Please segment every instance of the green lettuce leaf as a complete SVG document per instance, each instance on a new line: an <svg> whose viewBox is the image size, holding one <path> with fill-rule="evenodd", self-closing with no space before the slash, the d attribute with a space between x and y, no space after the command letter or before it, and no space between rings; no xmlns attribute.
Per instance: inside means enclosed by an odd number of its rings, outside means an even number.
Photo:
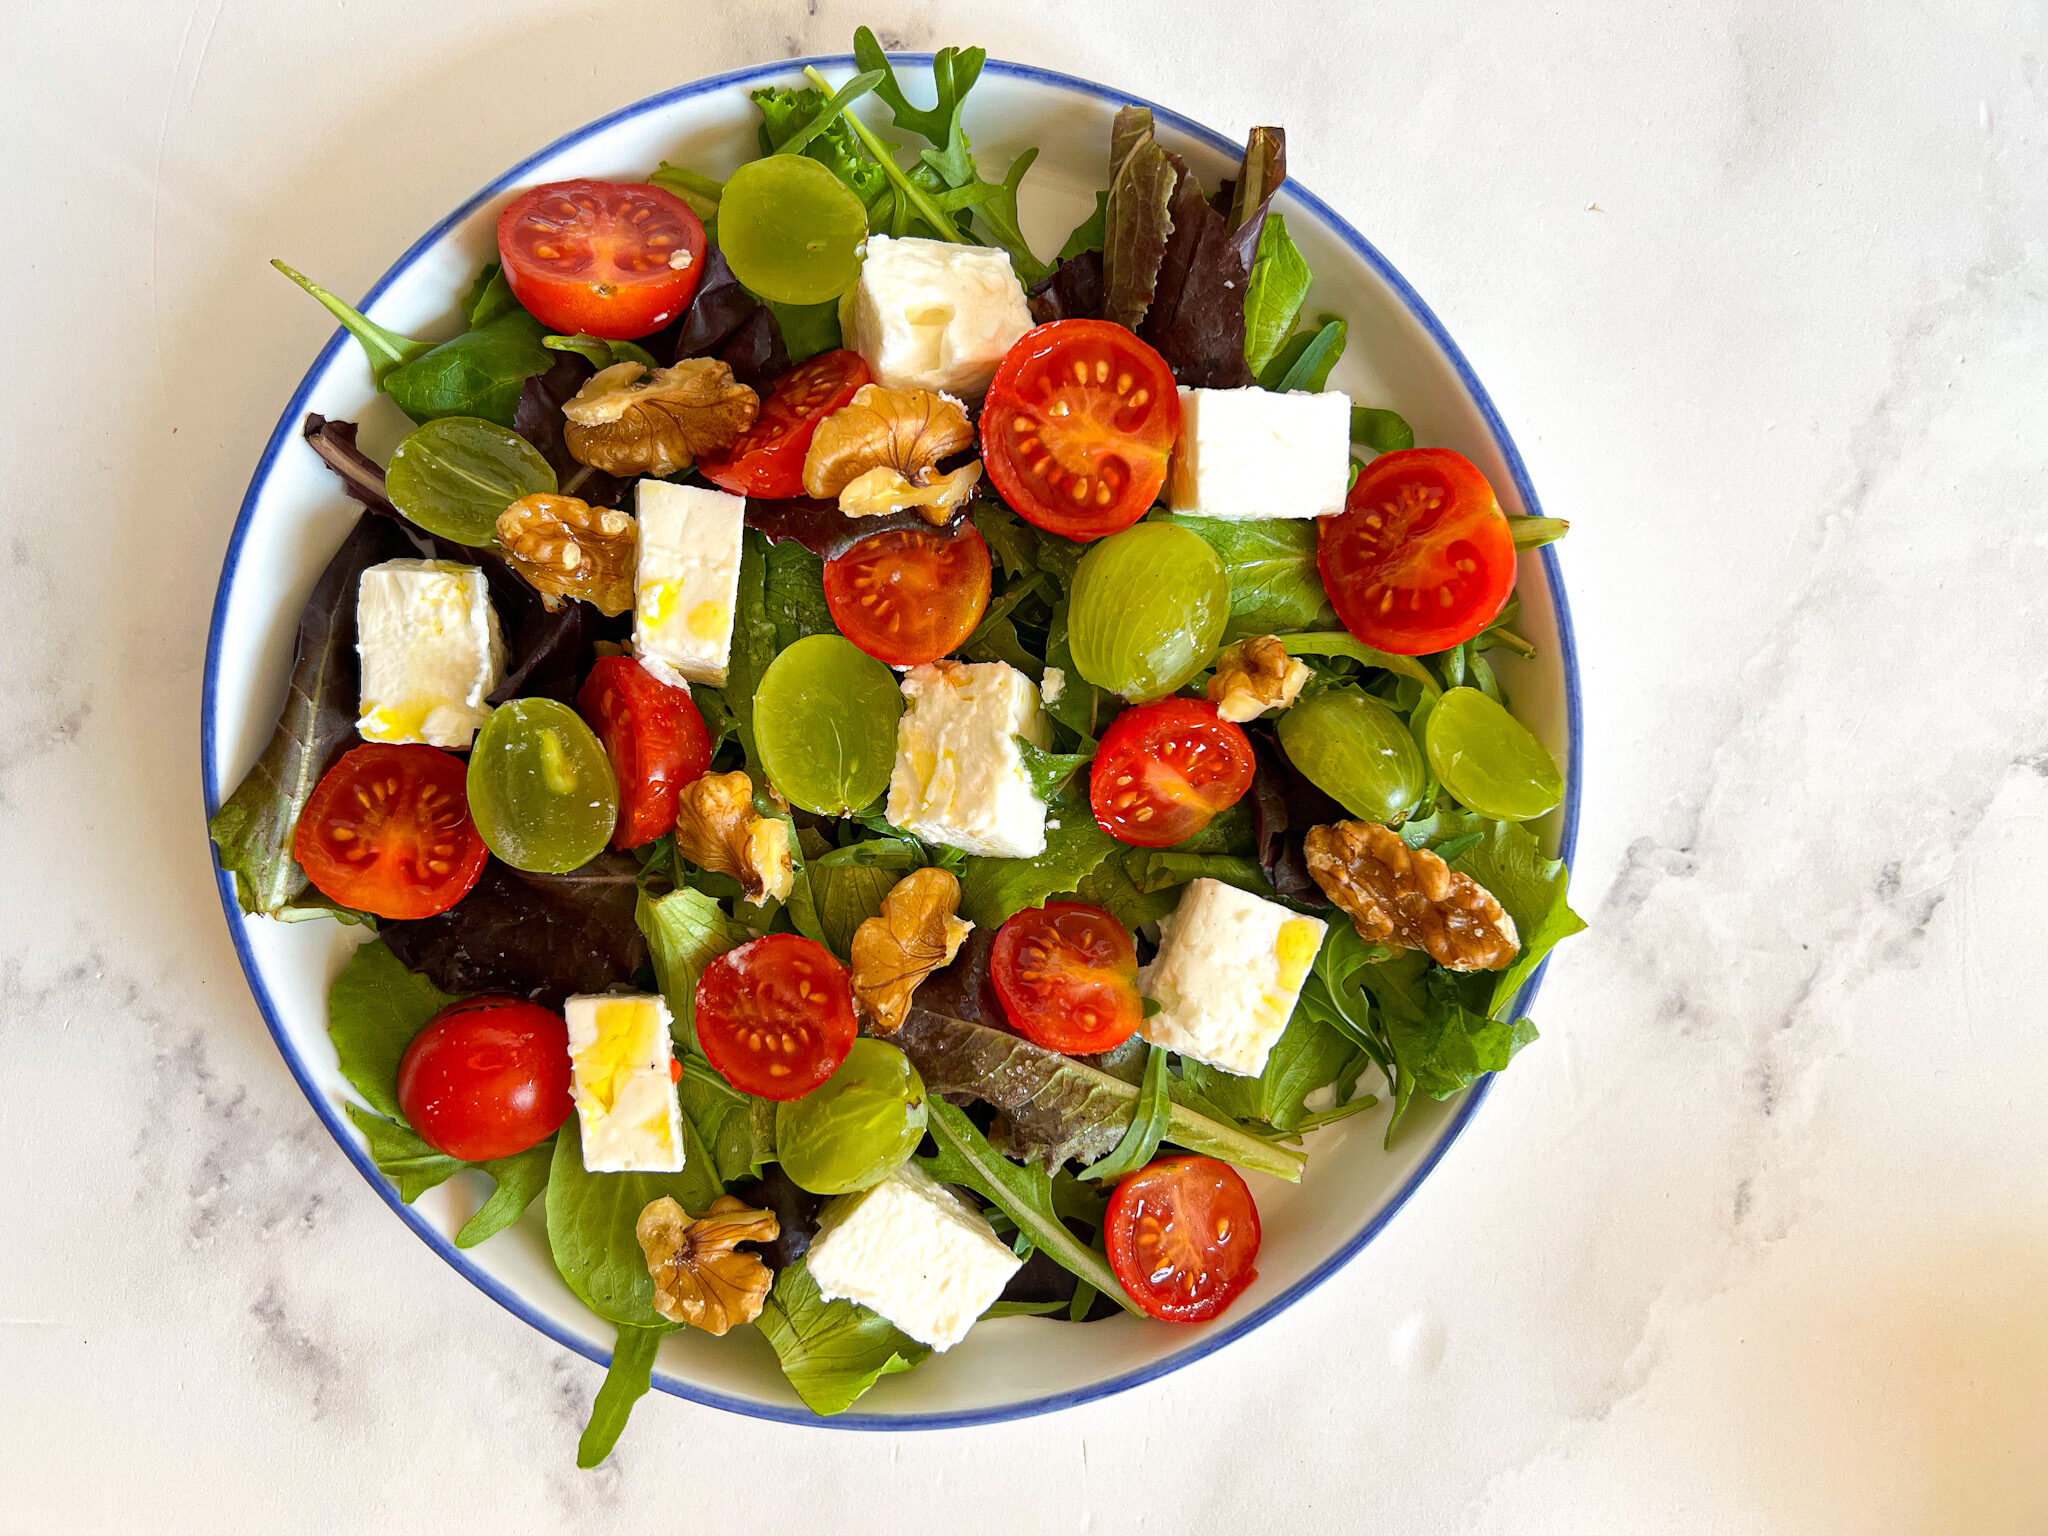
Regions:
<svg viewBox="0 0 2048 1536"><path fill-rule="evenodd" d="M1312 280L1309 268L1288 234L1283 215L1269 214L1262 229L1245 298L1245 359L1254 375L1266 368L1291 332Z"/></svg>
<svg viewBox="0 0 2048 1536"><path fill-rule="evenodd" d="M1230 618L1225 641L1261 634L1286 634L1292 631L1336 631L1340 625L1325 592L1316 563L1316 524L1310 519L1262 519L1236 521L1154 513L1150 520L1169 522L1192 531L1213 549L1223 564L1230 587Z"/></svg>
<svg viewBox="0 0 2048 1536"><path fill-rule="evenodd" d="M408 1204L467 1168L477 1170L494 1180L495 1190L456 1234L458 1248L473 1247L515 1222L547 1185L554 1148L553 1136L526 1151L507 1158L478 1163L453 1158L432 1148L405 1124L378 1116L351 1103L343 1106L350 1119L364 1135L375 1165L399 1187L401 1200Z"/></svg>
<svg viewBox="0 0 2048 1536"><path fill-rule="evenodd" d="M612 1322L650 1328L664 1327L665 1321L653 1308L653 1283L634 1228L645 1205L664 1196L674 1198L687 1212L702 1212L724 1191L712 1168L710 1155L685 1121L686 1165L677 1173L591 1173L583 1165L578 1118L572 1115L558 1132L545 1202L549 1243L556 1267L573 1292L594 1312Z"/></svg>
<svg viewBox="0 0 2048 1536"><path fill-rule="evenodd" d="M758 1173L775 1155L775 1104L732 1087L698 1054L681 1056L682 1074L677 1086L681 1108L710 1157L714 1175L724 1186Z"/></svg>
<svg viewBox="0 0 2048 1536"><path fill-rule="evenodd" d="M977 856L966 858L960 872L962 895L959 915L979 925L994 928L1022 909L1042 905L1049 897L1075 890L1084 877L1122 846L1098 827L1085 797L1070 790L1049 807L1046 849L1033 859L1013 859Z"/></svg>
<svg viewBox="0 0 2048 1536"><path fill-rule="evenodd" d="M803 145L802 154L823 164L865 204L872 203L889 185L882 168L865 154L858 138L844 117L840 115ZM816 119L826 99L823 92L808 87L796 89L758 89L750 95L762 113L762 150L765 155L777 150Z"/></svg>
<svg viewBox="0 0 2048 1536"><path fill-rule="evenodd" d="M591 1415L578 1443L577 1466L586 1470L599 1466L611 1453L636 1403L650 1390L652 1368L662 1339L673 1327L665 1323L657 1328L620 1324L610 1367L593 1403Z"/></svg>
<svg viewBox="0 0 2048 1536"><path fill-rule="evenodd" d="M1521 948L1514 962L1496 978L1486 1011L1497 1016L1510 1005L1524 983L1558 942L1584 930L1586 923L1568 905L1568 871L1562 861L1546 857L1533 834L1523 825L1490 820L1479 825L1480 838L1449 862L1498 898L1515 923Z"/></svg>
<svg viewBox="0 0 2048 1536"><path fill-rule="evenodd" d="M874 1312L847 1300L824 1301L804 1262L800 1260L780 1270L755 1325L773 1348L792 1387L813 1412L829 1417L850 1407L883 1376L910 1369L930 1355L929 1347L912 1340Z"/></svg>
<svg viewBox="0 0 2048 1536"><path fill-rule="evenodd" d="M695 1054L694 999L698 980L709 962L753 937L750 931L727 915L715 899L696 889L681 887L658 899L643 892L637 897L635 920L646 939L659 987L672 1013L674 1034L685 1049Z"/></svg>

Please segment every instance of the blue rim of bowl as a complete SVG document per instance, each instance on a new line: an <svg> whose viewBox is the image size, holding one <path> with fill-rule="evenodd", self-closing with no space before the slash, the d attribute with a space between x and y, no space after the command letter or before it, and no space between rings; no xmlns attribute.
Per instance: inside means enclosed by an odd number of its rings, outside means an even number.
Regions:
<svg viewBox="0 0 2048 1536"><path fill-rule="evenodd" d="M1428 1154L1395 1195L1353 1237L1280 1295L1157 1361L1089 1386L996 1407L902 1415L851 1412L824 1418L806 1409L726 1395L657 1370L652 1385L693 1403L776 1422L853 1430L912 1430L969 1427L1050 1413L1127 1391L1191 1364L1260 1327L1320 1285L1363 1250L1407 1203L1473 1118L1493 1085L1489 1074L1469 1090ZM487 1296L558 1344L607 1369L611 1353L555 1323L466 1257L447 1237L401 1200L314 1080L283 1026L254 955L230 875L220 867L215 849L216 884L238 958L276 1046L311 1105L353 1165L424 1243ZM537 165L615 124L680 101L814 68L852 68L850 54L786 60L729 71L662 92L605 115L557 139L502 174L431 228L386 271L359 305L366 313L401 274L454 227ZM210 621L202 699L202 781L208 820L220 804L215 748L221 644L228 602L255 508L278 455L302 421L309 397L347 337L337 329L305 374L264 448L230 537ZM1541 515L1540 504L1519 451L1469 363L1424 300L1380 252L1322 200L1291 179L1286 191L1340 238L1394 293L1454 369L1508 468L1526 514ZM1578 663L1568 601L1554 546L1538 551L1555 611L1565 684L1570 767L1558 842L1558 856L1569 863L1575 850L1580 808L1582 716ZM985 71L1115 103L1149 106L1158 122L1227 156L1239 156L1242 146L1175 111L1104 85L1040 67L988 59ZM1515 1002L1518 1014L1532 1006L1548 967L1547 959L1531 975ZM891 53L895 64L929 67L933 55Z"/></svg>

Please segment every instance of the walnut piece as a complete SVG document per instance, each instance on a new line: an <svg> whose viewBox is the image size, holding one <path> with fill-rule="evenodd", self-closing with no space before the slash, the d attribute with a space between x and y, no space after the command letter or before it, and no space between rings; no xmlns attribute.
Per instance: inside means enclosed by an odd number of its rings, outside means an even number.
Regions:
<svg viewBox="0 0 2048 1536"><path fill-rule="evenodd" d="M751 1208L734 1196L723 1195L714 1200L704 1215L691 1219L675 1199L665 1196L649 1203L639 1215L635 1230L655 1286L654 1307L662 1316L717 1336L758 1317L774 1277L758 1254L736 1251L736 1242L772 1242L780 1233L776 1214Z"/></svg>
<svg viewBox="0 0 2048 1536"><path fill-rule="evenodd" d="M1304 842L1308 871L1325 894L1352 919L1362 938L1402 948L1422 949L1447 969L1464 971L1504 969L1521 947L1513 920L1490 892L1466 875L1452 871L1436 853L1410 847L1391 828L1367 822L1347 821L1309 829Z"/></svg>
<svg viewBox="0 0 2048 1536"><path fill-rule="evenodd" d="M1223 720L1241 724L1256 718L1267 709L1286 709L1294 702L1311 675L1309 667L1297 658L1288 655L1278 637L1267 635L1242 639L1225 648L1218 657L1206 692Z"/></svg>
<svg viewBox="0 0 2048 1536"><path fill-rule="evenodd" d="M917 984L937 969L951 962L974 925L955 916L961 896L959 881L949 871L925 867L903 876L883 899L879 916L864 920L855 931L851 947L852 988L863 1017L880 1033L890 1033L902 1026Z"/></svg>
<svg viewBox="0 0 2048 1536"><path fill-rule="evenodd" d="M618 510L594 508L575 496L540 493L520 498L499 515L495 534L513 569L540 593L548 611L558 611L569 597L589 602L607 616L617 616L632 608L637 528L632 516Z"/></svg>
<svg viewBox="0 0 2048 1536"><path fill-rule="evenodd" d="M870 383L861 387L848 404L818 424L804 463L804 489L811 497L837 500L841 512L854 517L896 513L914 508L929 523L942 527L971 496L983 473L978 459L945 474L936 471L939 460L972 447L975 439L965 408L951 397L921 389L892 389Z"/></svg>
<svg viewBox="0 0 2048 1536"><path fill-rule="evenodd" d="M564 407L564 439L570 454L580 462L608 474L670 476L689 468L697 457L729 447L755 420L760 405L756 393L735 380L728 365L714 358L693 358L650 372L636 362L619 362L596 373Z"/></svg>
<svg viewBox="0 0 2048 1536"><path fill-rule="evenodd" d="M786 900L793 890L794 873L789 824L780 818L763 816L755 809L752 782L744 770L706 775L680 788L674 837L677 854L706 870L736 876L751 904L764 905L770 900Z"/></svg>

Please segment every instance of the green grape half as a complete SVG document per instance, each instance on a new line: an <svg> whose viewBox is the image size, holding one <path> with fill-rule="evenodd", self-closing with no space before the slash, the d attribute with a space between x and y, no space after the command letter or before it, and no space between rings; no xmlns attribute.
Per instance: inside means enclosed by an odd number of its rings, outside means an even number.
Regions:
<svg viewBox="0 0 2048 1536"><path fill-rule="evenodd" d="M718 212L718 244L733 272L747 288L763 298L785 305L811 305L833 300L852 286L859 274L859 249L869 230L862 201L821 163L800 155L773 155L744 164L726 181Z"/></svg>
<svg viewBox="0 0 2048 1536"><path fill-rule="evenodd" d="M548 698L519 699L495 708L474 741L467 772L467 791L471 815L488 849L513 868L534 872L563 873L580 867L602 852L616 825L618 796L614 773L604 748L588 725L570 707Z"/></svg>
<svg viewBox="0 0 2048 1536"><path fill-rule="evenodd" d="M778 655L763 674L754 696L754 733L761 764L773 786L792 803L815 814L845 816L863 808L887 790L895 755L897 721L904 703L892 670L835 633L801 638Z"/></svg>
<svg viewBox="0 0 2048 1536"><path fill-rule="evenodd" d="M427 531L461 544L480 547L493 542L498 516L514 501L531 494L557 491L557 478L546 458L520 435L491 422L470 417L445 417L424 423L400 442L386 471L386 492L401 513Z"/></svg>
<svg viewBox="0 0 2048 1536"><path fill-rule="evenodd" d="M1380 701L1356 688L1335 688L1299 702L1280 716L1277 728L1282 748L1296 768L1355 817L1381 823L1398 822L1419 802L1428 784L1422 752L1402 718Z"/></svg>
<svg viewBox="0 0 2048 1536"><path fill-rule="evenodd" d="M791 1180L803 1189L823 1196L867 1189L893 1173L910 1156L925 1133L928 1114L924 1084L916 1068L899 1048L879 1040L857 1037L845 1061L826 1082L803 1097L776 1106L777 1157Z"/></svg>
<svg viewBox="0 0 2048 1536"><path fill-rule="evenodd" d="M1215 659L1229 617L1230 585L1220 559L1204 540L1186 528L1164 523L1141 523L1096 542L1079 561L1072 583L1068 617L1068 638L1075 667L1084 679L1137 703L1173 694Z"/></svg>
<svg viewBox="0 0 2048 1536"><path fill-rule="evenodd" d="M1477 688L1461 687L1446 692L1430 712L1424 730L1429 763L1440 783L1458 802L1484 816L1505 821L1528 821L1553 809L1562 798L1563 782L1557 765L1542 743L1503 706Z"/></svg>

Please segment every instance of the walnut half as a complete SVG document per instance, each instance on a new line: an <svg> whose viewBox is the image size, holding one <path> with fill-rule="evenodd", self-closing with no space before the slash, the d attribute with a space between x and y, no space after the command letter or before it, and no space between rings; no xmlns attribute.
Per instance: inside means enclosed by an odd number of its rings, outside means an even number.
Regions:
<svg viewBox="0 0 2048 1536"><path fill-rule="evenodd" d="M1294 702L1311 675L1309 667L1297 658L1288 655L1278 637L1267 635L1242 639L1225 648L1218 657L1206 692L1223 720L1241 724L1256 718L1267 709L1286 709Z"/></svg>
<svg viewBox="0 0 2048 1536"><path fill-rule="evenodd" d="M559 611L566 597L589 601L607 616L618 616L633 607L636 524L630 515L613 509L594 508L577 497L539 492L516 500L497 519L496 536L514 570L539 592L548 611Z"/></svg>
<svg viewBox="0 0 2048 1536"><path fill-rule="evenodd" d="M712 358L690 358L651 372L637 362L619 362L596 373L564 406L564 441L571 455L583 464L616 476L648 475L664 478L688 469L698 457L729 447L755 420L760 404L754 391L736 381L726 363Z"/></svg>
<svg viewBox="0 0 2048 1536"><path fill-rule="evenodd" d="M836 498L841 512L854 517L896 513L915 508L931 525L944 526L971 495L983 472L978 459L948 473L937 472L939 460L970 448L976 440L964 406L952 397L922 389L893 389L870 383L859 388L849 403L818 424L803 466L805 493L821 500Z"/></svg>
<svg viewBox="0 0 2048 1536"><path fill-rule="evenodd" d="M774 1276L758 1255L735 1250L737 1242L772 1242L780 1233L776 1214L750 1208L733 1195L721 1195L700 1218L690 1218L677 1201L667 1195L649 1203L639 1215L635 1230L655 1286L654 1308L664 1317L718 1336L759 1316Z"/></svg>
<svg viewBox="0 0 2048 1536"><path fill-rule="evenodd" d="M677 854L708 871L733 875L739 880L749 902L764 906L768 900L787 900L794 887L794 869L788 822L780 818L763 816L754 807L752 782L744 770L720 774L708 774L680 788L674 836Z"/></svg>
<svg viewBox="0 0 2048 1536"><path fill-rule="evenodd" d="M916 986L932 972L951 962L974 925L955 916L961 897L960 883L950 871L927 867L907 873L884 897L879 914L860 923L851 944L852 987L862 1014L878 1032L891 1033L903 1024Z"/></svg>
<svg viewBox="0 0 2048 1536"><path fill-rule="evenodd" d="M1412 849L1391 828L1367 822L1347 821L1308 829L1304 851L1309 872L1323 892L1352 919L1362 938L1398 947L1424 950L1440 964L1455 971L1499 970L1511 963L1520 948L1514 921L1490 892L1428 850Z"/></svg>

